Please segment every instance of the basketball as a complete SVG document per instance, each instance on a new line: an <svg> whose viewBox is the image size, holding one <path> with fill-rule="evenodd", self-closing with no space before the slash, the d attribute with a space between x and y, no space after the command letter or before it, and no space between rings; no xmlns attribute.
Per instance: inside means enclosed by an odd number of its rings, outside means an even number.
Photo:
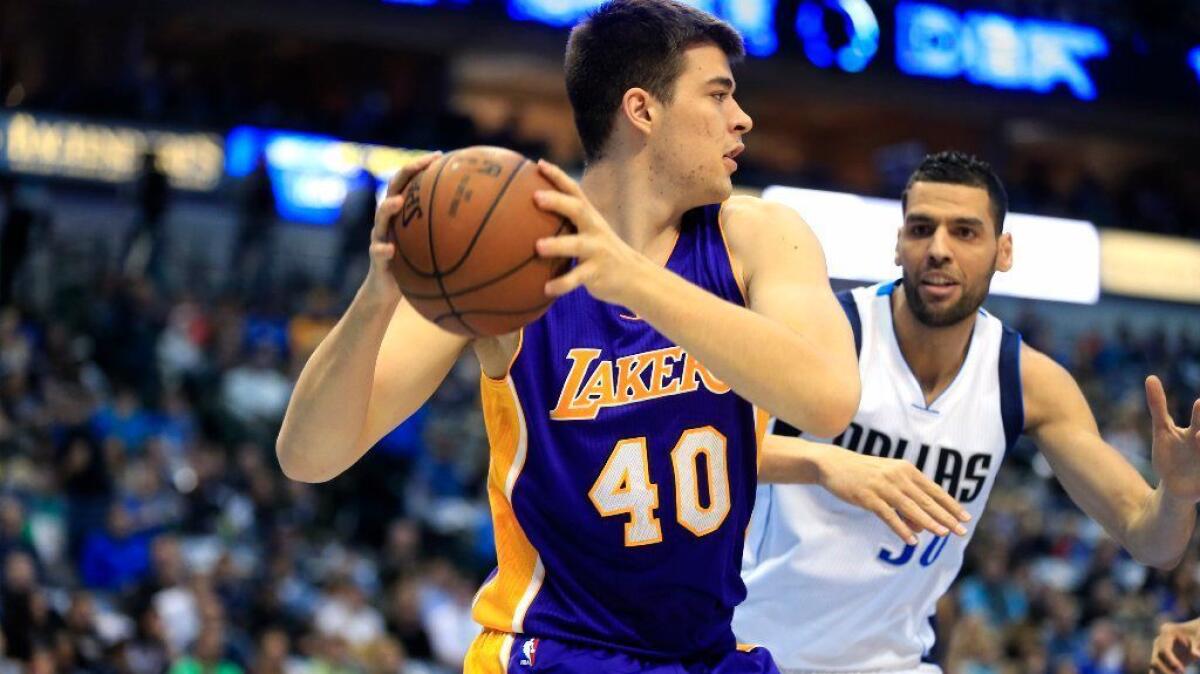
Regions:
<svg viewBox="0 0 1200 674"><path fill-rule="evenodd" d="M391 268L402 292L420 314L447 330L467 336L492 336L509 333L539 318L549 307L553 299L544 294L544 284L565 269L568 260L538 257L535 248L536 240L573 230L569 222L534 206L533 192L554 187L540 173L536 163L513 151L497 147L474 146L449 153L415 176L406 189L404 206L391 225L397 250Z"/></svg>

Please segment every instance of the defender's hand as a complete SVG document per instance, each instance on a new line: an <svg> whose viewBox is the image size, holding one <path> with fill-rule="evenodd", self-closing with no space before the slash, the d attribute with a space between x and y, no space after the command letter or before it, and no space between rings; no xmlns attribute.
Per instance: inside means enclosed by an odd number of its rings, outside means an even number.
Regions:
<svg viewBox="0 0 1200 674"><path fill-rule="evenodd" d="M1152 448L1152 463L1155 471L1160 477L1163 488L1171 495L1181 500L1193 503L1200 502L1200 399L1193 403L1190 425L1186 428L1176 426L1167 406L1166 396L1161 380L1156 376L1149 376L1145 382L1147 401L1152 420L1153 441Z"/></svg>
<svg viewBox="0 0 1200 674"><path fill-rule="evenodd" d="M577 258L577 264L568 272L548 282L544 290L549 297L560 297L583 285L595 299L627 306L623 299L638 269L648 261L644 256L634 250L617 235L599 212L591 205L578 183L559 168L541 159L538 164L541 173L556 187L556 191L545 190L534 193L535 204L540 208L570 220L576 227L576 233L544 238L537 242L537 253L544 257Z"/></svg>
<svg viewBox="0 0 1200 674"><path fill-rule="evenodd" d="M916 534L927 530L938 536L944 536L952 531L960 536L967 535L967 530L962 523L971 520L970 515L953 497L927 477L912 464L902 460L861 455L850 451L831 451L821 462L819 484L841 500L873 512L889 526L906 544L914 545L918 542Z"/></svg>
<svg viewBox="0 0 1200 674"><path fill-rule="evenodd" d="M1194 620L1184 623L1164 623L1159 629L1158 634L1153 643L1150 666L1150 673L1155 674L1183 674L1186 666L1200 659L1200 620Z"/></svg>
<svg viewBox="0 0 1200 674"><path fill-rule="evenodd" d="M396 252L395 245L391 237L391 225L394 218L402 212L405 198L404 191L416 176L442 155L440 151L425 155L405 165L389 182L385 197L379 205L376 212L369 250L370 258L370 268L360 290L388 303L398 303L401 298L400 290L390 270L390 263Z"/></svg>

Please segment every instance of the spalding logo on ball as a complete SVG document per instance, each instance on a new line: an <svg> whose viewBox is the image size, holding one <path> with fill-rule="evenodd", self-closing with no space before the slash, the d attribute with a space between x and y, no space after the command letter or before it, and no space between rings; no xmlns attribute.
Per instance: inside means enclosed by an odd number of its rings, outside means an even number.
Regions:
<svg viewBox="0 0 1200 674"><path fill-rule="evenodd" d="M494 336L512 332L540 317L554 301L544 293L545 283L567 269L568 260L538 257L535 248L536 240L574 230L571 223L534 206L533 192L554 189L534 162L511 150L495 147L471 147L449 153L418 174L406 188L404 206L391 225L397 252L390 266L403 294L420 314L449 331L468 336Z"/></svg>

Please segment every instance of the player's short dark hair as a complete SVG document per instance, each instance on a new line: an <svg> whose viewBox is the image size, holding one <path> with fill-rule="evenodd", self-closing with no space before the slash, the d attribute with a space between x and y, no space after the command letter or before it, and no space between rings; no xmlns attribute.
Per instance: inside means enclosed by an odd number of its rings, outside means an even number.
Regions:
<svg viewBox="0 0 1200 674"><path fill-rule="evenodd" d="M734 62L745 56L741 35L728 24L702 11L673 0L610 0L602 5L573 29L568 40L565 61L565 80L577 127L587 161L599 159L613 129L615 115L626 92L633 87L643 88L663 102L671 103L675 81L683 70L683 50L698 44L710 43L718 47Z"/></svg>
<svg viewBox="0 0 1200 674"><path fill-rule="evenodd" d="M982 188L988 192L997 237L1002 233L1004 221L1008 211L1008 196L1002 182L989 163L969 154L957 151L945 151L926 156L910 177L901 198L903 210L907 211L907 199L909 191L915 182L929 182L954 184Z"/></svg>

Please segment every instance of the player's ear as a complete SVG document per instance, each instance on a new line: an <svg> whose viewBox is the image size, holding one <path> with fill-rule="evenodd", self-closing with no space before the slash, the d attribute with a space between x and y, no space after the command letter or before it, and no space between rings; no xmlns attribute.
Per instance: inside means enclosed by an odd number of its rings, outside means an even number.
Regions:
<svg viewBox="0 0 1200 674"><path fill-rule="evenodd" d="M894 252L894 264L897 266L901 266L900 251L900 244L903 231L903 226L897 228L896 242Z"/></svg>
<svg viewBox="0 0 1200 674"><path fill-rule="evenodd" d="M650 131L657 112L656 107L658 101L645 89L634 87L626 91L622 99L622 106L621 111L630 124L641 133L648 135Z"/></svg>
<svg viewBox="0 0 1200 674"><path fill-rule="evenodd" d="M998 240L998 252L996 258L996 271L1003 272L1007 272L1012 268L1013 260L1013 240L1010 232L1006 232L1001 235Z"/></svg>

